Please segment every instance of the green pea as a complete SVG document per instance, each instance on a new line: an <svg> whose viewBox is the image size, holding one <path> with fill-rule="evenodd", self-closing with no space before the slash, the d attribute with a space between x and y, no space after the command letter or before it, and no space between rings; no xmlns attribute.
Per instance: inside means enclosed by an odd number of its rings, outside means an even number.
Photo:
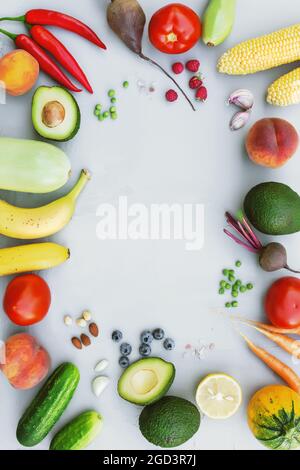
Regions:
<svg viewBox="0 0 300 470"><path fill-rule="evenodd" d="M112 97L110 101L111 101L112 104L115 104L117 100L116 99L115 97Z"/></svg>
<svg viewBox="0 0 300 470"><path fill-rule="evenodd" d="M228 291L231 287L232 286L228 283L227 282L225 287Z"/></svg>
<svg viewBox="0 0 300 470"><path fill-rule="evenodd" d="M236 280L236 283L235 283L239 288L242 284L241 280Z"/></svg>
<svg viewBox="0 0 300 470"><path fill-rule="evenodd" d="M231 307L231 303L230 302L226 302L225 305L226 308L230 308Z"/></svg>
<svg viewBox="0 0 300 470"><path fill-rule="evenodd" d="M235 297L233 298L238 297L239 294L238 291L232 291L232 297Z"/></svg>
<svg viewBox="0 0 300 470"><path fill-rule="evenodd" d="M235 280L235 276L230 274L228 277L228 279L230 282L234 282Z"/></svg>
<svg viewBox="0 0 300 470"><path fill-rule="evenodd" d="M235 271L232 269L231 269L227 272L231 275L234 275Z"/></svg>
<svg viewBox="0 0 300 470"><path fill-rule="evenodd" d="M111 113L111 119L116 120L118 118L117 113Z"/></svg>
<svg viewBox="0 0 300 470"><path fill-rule="evenodd" d="M233 301L231 304L231 306L235 308L238 307L238 302L237 301Z"/></svg>
<svg viewBox="0 0 300 470"><path fill-rule="evenodd" d="M226 287L226 281L225 280L221 280L220 282L220 286L224 288Z"/></svg>
<svg viewBox="0 0 300 470"><path fill-rule="evenodd" d="M123 84L123 88L128 88L129 86L129 82L128 81L124 81Z"/></svg>
<svg viewBox="0 0 300 470"><path fill-rule="evenodd" d="M116 107L115 106L111 106L109 110L110 113L113 114L111 113L116 113Z"/></svg>
<svg viewBox="0 0 300 470"><path fill-rule="evenodd" d="M98 119L99 121L103 121L104 119L103 115L101 114L99 114Z"/></svg>
<svg viewBox="0 0 300 470"><path fill-rule="evenodd" d="M253 289L253 284L252 283L248 283L247 285L247 289L249 290Z"/></svg>
<svg viewBox="0 0 300 470"><path fill-rule="evenodd" d="M219 294L222 295L226 292L225 291L224 288L220 288L219 290Z"/></svg>
<svg viewBox="0 0 300 470"><path fill-rule="evenodd" d="M228 276L228 270L227 269L223 269L222 273L223 273L224 276Z"/></svg>
<svg viewBox="0 0 300 470"><path fill-rule="evenodd" d="M102 115L104 119L108 118L109 116L109 112L107 111L102 114Z"/></svg>
<svg viewBox="0 0 300 470"><path fill-rule="evenodd" d="M111 98L115 96L115 90L114 89L110 89L108 92L108 96Z"/></svg>
<svg viewBox="0 0 300 470"><path fill-rule="evenodd" d="M240 289L241 294L242 293L246 292L247 289L246 286L242 286L244 285L240 286L239 291Z"/></svg>
<svg viewBox="0 0 300 470"><path fill-rule="evenodd" d="M101 104L97 104L95 107L96 110L101 110L102 109L102 105Z"/></svg>
<svg viewBox="0 0 300 470"><path fill-rule="evenodd" d="M236 267L240 267L242 263L241 262L240 260L237 260L235 264Z"/></svg>
<svg viewBox="0 0 300 470"><path fill-rule="evenodd" d="M94 114L94 115L98 117L101 113L101 111L97 109L95 109Z"/></svg>

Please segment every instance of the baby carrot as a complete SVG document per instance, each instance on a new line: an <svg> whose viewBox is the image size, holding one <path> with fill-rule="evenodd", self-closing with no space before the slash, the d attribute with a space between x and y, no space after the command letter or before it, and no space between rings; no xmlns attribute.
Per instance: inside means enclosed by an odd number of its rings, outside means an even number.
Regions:
<svg viewBox="0 0 300 470"><path fill-rule="evenodd" d="M300 346L299 341L284 335L283 334L275 333L263 329L253 325L249 325L264 335L269 339L274 342L284 350L292 355L296 358L300 359Z"/></svg>
<svg viewBox="0 0 300 470"><path fill-rule="evenodd" d="M296 392L300 394L300 379L298 375L289 367L274 356L269 353L265 350L257 346L248 338L244 334L240 333L243 338L246 342L250 350L259 358L271 369L288 384L288 386Z"/></svg>
<svg viewBox="0 0 300 470"><path fill-rule="evenodd" d="M268 331L275 333L284 334L291 334L300 335L300 327L297 327L289 329L279 328L275 326L256 321L250 320L240 317L235 316L231 316L231 319L240 321L244 323L256 326Z"/></svg>

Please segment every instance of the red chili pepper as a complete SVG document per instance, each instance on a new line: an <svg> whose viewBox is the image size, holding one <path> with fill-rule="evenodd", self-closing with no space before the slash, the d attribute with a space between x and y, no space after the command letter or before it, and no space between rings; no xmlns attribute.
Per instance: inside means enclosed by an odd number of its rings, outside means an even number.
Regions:
<svg viewBox="0 0 300 470"><path fill-rule="evenodd" d="M103 49L106 49L106 46L92 29L79 20L69 15L60 12L44 9L32 9L23 16L17 17L10 17L0 18L0 21L5 20L20 21L28 23L30 25L47 25L56 26L73 32L83 37Z"/></svg>
<svg viewBox="0 0 300 470"><path fill-rule="evenodd" d="M19 35L8 32L0 28L0 32L11 38L15 43L18 48L25 50L31 54L37 60L39 64L41 69L59 83L71 91L76 92L82 91L76 87L63 72L47 54L35 41L28 36L23 34L19 34Z"/></svg>
<svg viewBox="0 0 300 470"><path fill-rule="evenodd" d="M50 32L42 26L37 25L30 27L30 33L35 42L52 54L57 61L72 75L91 93L94 93L90 85L86 76L80 66L75 59L62 43Z"/></svg>

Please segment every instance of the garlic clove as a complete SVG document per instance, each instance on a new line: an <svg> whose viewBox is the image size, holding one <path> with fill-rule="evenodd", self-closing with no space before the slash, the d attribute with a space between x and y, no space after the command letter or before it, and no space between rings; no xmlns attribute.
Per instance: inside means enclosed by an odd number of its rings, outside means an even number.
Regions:
<svg viewBox="0 0 300 470"><path fill-rule="evenodd" d="M250 117L250 111L248 110L249 111L238 112L233 116L229 124L230 130L235 131L240 129L244 127L247 123Z"/></svg>
<svg viewBox="0 0 300 470"><path fill-rule="evenodd" d="M228 97L227 104L233 104L245 110L248 110L252 108L254 103L254 97L251 91L250 91L246 89L239 89L235 91Z"/></svg>
<svg viewBox="0 0 300 470"><path fill-rule="evenodd" d="M110 379L108 377L104 376L98 376L100 377L96 377L92 382L92 390L96 397L98 397L102 394L105 389L109 384L110 383Z"/></svg>
<svg viewBox="0 0 300 470"><path fill-rule="evenodd" d="M102 359L104 360L100 360L96 365L94 369L95 372L101 372L106 369L109 363L107 359Z"/></svg>

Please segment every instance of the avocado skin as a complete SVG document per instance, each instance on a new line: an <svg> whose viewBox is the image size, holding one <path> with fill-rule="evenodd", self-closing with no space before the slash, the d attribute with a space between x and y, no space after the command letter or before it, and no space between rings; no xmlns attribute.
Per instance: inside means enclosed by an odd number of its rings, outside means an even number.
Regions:
<svg viewBox="0 0 300 470"><path fill-rule="evenodd" d="M247 217L254 227L261 232L270 235L283 235L295 233L300 230L300 196L288 186L282 183L274 182L266 182L257 185L250 190L244 200L244 210Z"/></svg>
<svg viewBox="0 0 300 470"><path fill-rule="evenodd" d="M156 403L146 406L141 413L139 420L139 424L140 430L143 435L150 443L163 448L168 448L180 446L187 441L198 431L201 420L200 414L196 406L187 400L178 397L170 396L165 396Z"/></svg>

